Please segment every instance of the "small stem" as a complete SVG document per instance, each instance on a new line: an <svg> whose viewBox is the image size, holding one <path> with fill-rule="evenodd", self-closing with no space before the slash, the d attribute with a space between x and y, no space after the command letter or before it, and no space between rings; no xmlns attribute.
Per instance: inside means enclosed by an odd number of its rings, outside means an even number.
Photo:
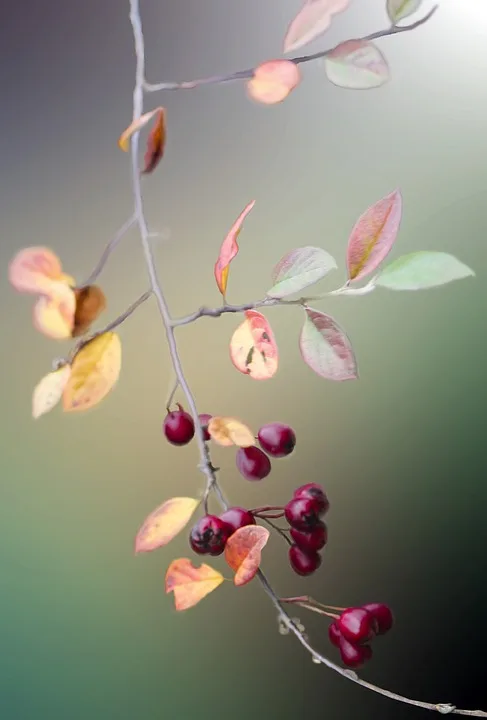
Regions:
<svg viewBox="0 0 487 720"><path fill-rule="evenodd" d="M290 598L281 598L280 601L282 603L294 604L309 610L328 617L334 619L338 619L340 616L334 613L331 613L324 609L322 609L326 607L306 596Z"/></svg>
<svg viewBox="0 0 487 720"><path fill-rule="evenodd" d="M104 268L111 254L115 249L121 240L127 233L130 228L135 225L136 219L134 215L126 221L118 231L114 237L109 241L93 271L85 282L77 287L78 290L94 283Z"/></svg>
<svg viewBox="0 0 487 720"><path fill-rule="evenodd" d="M282 514L284 514L283 511L284 511L284 507L280 506L262 506L264 507L260 507L250 510L250 512L254 515L258 515L261 513L263 513L275 511L282 511Z"/></svg>
<svg viewBox="0 0 487 720"><path fill-rule="evenodd" d="M282 537L283 537L286 542L291 546L293 544L288 536L285 534L286 532L284 529L280 528L271 521L268 516L264 517L265 516L259 516L261 520L265 522Z"/></svg>
<svg viewBox="0 0 487 720"><path fill-rule="evenodd" d="M166 405L166 409L169 414L170 411L170 407L173 401L176 392L179 387L179 380L176 378L172 386Z"/></svg>

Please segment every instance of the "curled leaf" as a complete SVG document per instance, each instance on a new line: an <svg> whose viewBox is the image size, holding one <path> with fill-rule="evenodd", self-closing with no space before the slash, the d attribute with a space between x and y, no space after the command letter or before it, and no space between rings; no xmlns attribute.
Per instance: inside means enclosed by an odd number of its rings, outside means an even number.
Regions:
<svg viewBox="0 0 487 720"><path fill-rule="evenodd" d="M270 325L265 317L260 313L254 310L247 310L245 314L245 319L233 333L230 344L230 351L231 361L238 370L256 380L263 380L270 379L277 372L278 364L278 349Z"/></svg>
<svg viewBox="0 0 487 720"><path fill-rule="evenodd" d="M390 72L388 64L383 54L373 43L363 40L349 40L338 45L325 56L325 72L330 82L339 87L350 89L370 89L380 87L390 79Z"/></svg>
<svg viewBox="0 0 487 720"><path fill-rule="evenodd" d="M284 53L292 52L298 49L321 36L330 26L334 15L343 11L348 7L350 0L304 0L304 3L296 16L290 24L287 31L284 42Z"/></svg>
<svg viewBox="0 0 487 720"><path fill-rule="evenodd" d="M255 438L250 428L240 421L231 417L212 417L208 423L207 430L211 438L218 444L222 446L229 446L233 445L244 448L252 446L256 444Z"/></svg>
<svg viewBox="0 0 487 720"><path fill-rule="evenodd" d="M106 298L101 288L95 285L91 285L76 289L74 291L76 302L76 309L74 319L74 325L72 333L72 337L78 337L86 333L91 325L106 308Z"/></svg>
<svg viewBox="0 0 487 720"><path fill-rule="evenodd" d="M69 379L71 372L71 368L68 363L55 371L49 373L41 379L34 390L32 400L32 417L36 419L53 409L61 399L63 391Z"/></svg>
<svg viewBox="0 0 487 720"><path fill-rule="evenodd" d="M361 279L376 269L389 253L396 239L400 225L402 213L402 199L400 191L396 190L377 202L366 210L359 218L350 235L347 252L347 265L350 280L357 280Z"/></svg>
<svg viewBox="0 0 487 720"><path fill-rule="evenodd" d="M255 205L255 199L247 205L235 222L221 245L219 256L214 268L214 273L216 282L221 294L225 297L227 285L229 268L230 263L237 254L239 249L237 241L239 235L244 221L247 216Z"/></svg>
<svg viewBox="0 0 487 720"><path fill-rule="evenodd" d="M228 565L235 571L234 584L237 586L245 585L253 579L259 568L261 560L261 553L269 538L269 530L259 525L250 525L241 528L231 535L226 544L225 549L225 559Z"/></svg>
<svg viewBox="0 0 487 720"><path fill-rule="evenodd" d="M163 156L165 147L167 133L166 128L166 118L164 108L158 108L154 125L148 137L146 153L144 159L144 168L142 171L143 174L149 174L156 168Z"/></svg>
<svg viewBox="0 0 487 720"><path fill-rule="evenodd" d="M10 263L9 268L9 280L12 285L18 292L34 294L42 294L49 295L53 281L58 281L62 280L62 268L61 263L57 255L47 248L43 247L30 247L22 250L17 253Z"/></svg>
<svg viewBox="0 0 487 720"><path fill-rule="evenodd" d="M58 282L52 281L49 289L50 295L41 295L34 306L33 317L34 325L36 329L51 339L66 339L71 337L73 329L76 305L76 300L74 292L70 287L62 282Z"/></svg>
<svg viewBox="0 0 487 720"><path fill-rule="evenodd" d="M168 544L188 523L200 501L186 497L175 497L166 501L149 515L144 522L137 534L135 542L135 553L149 552L164 546Z"/></svg>
<svg viewBox="0 0 487 720"><path fill-rule="evenodd" d="M323 249L314 247L303 247L291 251L282 257L273 270L272 279L274 283L273 287L266 293L268 297L279 298L298 292L320 280L332 270L338 268L335 259Z"/></svg>
<svg viewBox="0 0 487 720"><path fill-rule="evenodd" d="M285 100L292 90L294 90L301 81L301 73L297 64L289 60L278 59L265 62L258 66L254 71L253 77L247 82L247 92L249 97L253 100L262 104L270 105L279 103Z"/></svg>
<svg viewBox="0 0 487 720"><path fill-rule="evenodd" d="M100 403L114 386L119 376L121 368L121 343L118 335L113 332L105 332L82 346L72 362L72 372L63 394L63 408L65 412L84 411Z"/></svg>
<svg viewBox="0 0 487 720"><path fill-rule="evenodd" d="M375 285L394 290L416 290L427 289L443 285L453 281L476 275L474 271L452 255L442 252L435 252L421 251L402 256L386 267L381 272L374 280Z"/></svg>
<svg viewBox="0 0 487 720"><path fill-rule="evenodd" d="M355 356L349 339L345 332L332 317L311 308L306 308L306 316L299 340L300 352L305 363L316 373L326 379L334 381L342 381L356 379L358 375Z"/></svg>
<svg viewBox="0 0 487 720"><path fill-rule="evenodd" d="M194 606L198 603L207 595L213 591L223 582L224 578L219 572L206 564L202 564L199 568L195 567L189 559L185 558L181 558L173 561L167 570L165 578L165 587L166 593L174 592L175 607L177 611L185 610Z"/></svg>
<svg viewBox="0 0 487 720"><path fill-rule="evenodd" d="M387 12L392 24L395 24L416 12L422 4L422 0L387 0Z"/></svg>
<svg viewBox="0 0 487 720"><path fill-rule="evenodd" d="M142 115L137 119L131 123L121 135L118 141L119 148L126 153L129 150L131 137L137 132L147 125L154 116L164 108L159 107Z"/></svg>

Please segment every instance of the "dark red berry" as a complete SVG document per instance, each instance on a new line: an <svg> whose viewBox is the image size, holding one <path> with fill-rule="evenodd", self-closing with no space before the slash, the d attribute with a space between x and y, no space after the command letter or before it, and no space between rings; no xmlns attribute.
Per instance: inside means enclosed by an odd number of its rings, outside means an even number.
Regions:
<svg viewBox="0 0 487 720"><path fill-rule="evenodd" d="M300 575L305 576L312 574L321 566L322 559L318 552L307 552L303 550L296 545L292 545L289 549L289 559L291 566L296 573Z"/></svg>
<svg viewBox="0 0 487 720"><path fill-rule="evenodd" d="M297 528L291 528L290 535L296 545L306 551L317 551L323 548L327 541L327 528L325 524L320 522L308 532L296 529Z"/></svg>
<svg viewBox="0 0 487 720"><path fill-rule="evenodd" d="M220 555L224 550L226 542L233 532L233 528L216 516L206 515L200 519L192 529L190 535L190 544L195 553L202 554L209 554L213 556Z"/></svg>
<svg viewBox="0 0 487 720"><path fill-rule="evenodd" d="M168 412L163 425L165 436L170 443L180 446L189 443L193 437L195 432L193 417L183 410L182 406L178 404L179 410Z"/></svg>
<svg viewBox="0 0 487 720"><path fill-rule="evenodd" d="M331 644L338 648L339 647L342 636L339 629L336 621L333 621L328 628L328 633Z"/></svg>
<svg viewBox="0 0 487 720"><path fill-rule="evenodd" d="M352 643L357 644L364 643L371 639L377 634L378 624L374 616L364 608L358 607L353 608L349 608L342 612L338 621L338 626L340 631L344 638Z"/></svg>
<svg viewBox="0 0 487 720"><path fill-rule="evenodd" d="M255 446L251 446L246 448L239 448L236 455L236 464L239 471L244 478L251 481L263 480L271 472L271 463L267 455L261 450Z"/></svg>
<svg viewBox="0 0 487 720"><path fill-rule="evenodd" d="M208 442L211 438L209 433L207 429L207 426L212 417L211 415L207 414L199 414L199 420L202 426L204 440Z"/></svg>
<svg viewBox="0 0 487 720"><path fill-rule="evenodd" d="M220 519L231 527L233 532L241 528L249 525L256 524L255 518L250 511L240 507L231 507L220 515Z"/></svg>
<svg viewBox="0 0 487 720"><path fill-rule="evenodd" d="M391 609L386 604L380 603L369 603L363 606L363 608L373 615L377 622L378 628L376 635L382 635L388 632L393 625L394 619Z"/></svg>
<svg viewBox="0 0 487 720"><path fill-rule="evenodd" d="M319 514L320 516L320 505L315 499L301 498L293 498L285 507L284 511L287 522L293 527L299 530L309 531L315 527L320 523Z"/></svg>
<svg viewBox="0 0 487 720"><path fill-rule="evenodd" d="M339 648L341 657L344 664L349 667L356 669L364 665L365 662L371 659L372 655L372 650L370 646L366 645L356 645L350 642L342 636L339 641Z"/></svg>
<svg viewBox="0 0 487 720"><path fill-rule="evenodd" d="M303 498L314 499L319 503L321 508L320 513L325 514L329 508L329 502L323 488L318 483L308 483L294 490L294 498Z"/></svg>
<svg viewBox="0 0 487 720"><path fill-rule="evenodd" d="M296 437L292 428L284 424L275 422L267 424L261 427L258 432L258 439L261 446L267 453L273 457L280 458L289 455L294 449L296 442Z"/></svg>

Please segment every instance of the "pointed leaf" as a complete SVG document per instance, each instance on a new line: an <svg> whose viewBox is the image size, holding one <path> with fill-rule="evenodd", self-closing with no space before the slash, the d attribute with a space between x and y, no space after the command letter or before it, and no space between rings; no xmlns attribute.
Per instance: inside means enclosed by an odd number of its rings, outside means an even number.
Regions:
<svg viewBox="0 0 487 720"><path fill-rule="evenodd" d="M272 276L274 286L266 293L268 297L281 298L298 292L322 279L330 270L338 268L335 259L323 249L314 247L303 247L291 251L284 256L275 267Z"/></svg>
<svg viewBox="0 0 487 720"><path fill-rule="evenodd" d="M387 12L392 24L395 24L416 12L422 4L423 0L387 0Z"/></svg>
<svg viewBox="0 0 487 720"><path fill-rule="evenodd" d="M74 319L74 327L72 333L72 337L78 337L86 333L92 324L106 308L106 298L101 288L95 285L90 285L79 289L74 290L76 301L76 309Z"/></svg>
<svg viewBox="0 0 487 720"><path fill-rule="evenodd" d="M222 446L229 446L233 445L244 448L252 446L256 444L255 437L250 428L240 421L231 417L212 417L207 426L207 430L211 438L218 444Z"/></svg>
<svg viewBox="0 0 487 720"><path fill-rule="evenodd" d="M152 173L163 157L167 135L165 110L160 107L157 111L155 122L148 139L146 153L144 159L144 168L141 172L144 174Z"/></svg>
<svg viewBox="0 0 487 720"><path fill-rule="evenodd" d="M349 339L345 332L332 317L311 308L306 308L306 319L300 335L299 344L302 357L305 363L315 372L323 378L334 381L342 381L356 379L358 375L355 356Z"/></svg>
<svg viewBox="0 0 487 720"><path fill-rule="evenodd" d="M53 409L61 399L64 388L69 379L71 372L71 368L68 363L57 370L49 373L41 379L34 390L32 400L32 417L36 419Z"/></svg>
<svg viewBox="0 0 487 720"><path fill-rule="evenodd" d="M168 544L187 524L192 516L196 508L199 504L199 500L186 497L175 497L166 501L149 515L144 522L137 534L135 542L135 553L149 552L164 546Z"/></svg>
<svg viewBox="0 0 487 720"><path fill-rule="evenodd" d="M474 271L452 255L442 252L435 252L421 251L402 256L386 267L382 271L374 280L376 285L393 290L417 290L426 289L443 285L453 281L476 275Z"/></svg>
<svg viewBox="0 0 487 720"><path fill-rule="evenodd" d="M370 89L380 87L390 79L390 71L387 61L382 53L373 43L362 40L350 40L340 44L325 56L325 72L330 82L339 87L350 89Z"/></svg>
<svg viewBox="0 0 487 720"><path fill-rule="evenodd" d="M249 97L253 100L262 104L270 105L279 103L285 100L292 90L294 90L300 82L301 78L301 73L296 63L289 60L279 59L265 62L260 65L254 70L254 74L247 84L247 92Z"/></svg>
<svg viewBox="0 0 487 720"><path fill-rule="evenodd" d="M48 295L53 281L60 281L62 273L62 267L59 259L50 249L43 247L29 247L18 252L10 263L9 268L9 278L10 282L17 291L24 293Z"/></svg>
<svg viewBox="0 0 487 720"><path fill-rule="evenodd" d="M137 132L147 125L153 117L164 108L159 107L144 114L130 124L127 128L121 135L118 141L119 148L126 153L129 150L131 137Z"/></svg>
<svg viewBox="0 0 487 720"><path fill-rule="evenodd" d="M400 225L402 213L402 198L400 192L396 190L374 204L359 218L353 229L349 239L347 254L347 262L350 281L361 279L376 269L389 253L396 239Z"/></svg>
<svg viewBox="0 0 487 720"><path fill-rule="evenodd" d="M70 287L62 282L52 281L49 289L50 295L41 295L34 306L33 315L34 327L40 332L52 339L66 339L71 337L74 324L75 311L76 307L76 300L74 292Z"/></svg>
<svg viewBox="0 0 487 720"><path fill-rule="evenodd" d="M201 601L204 597L216 589L223 582L224 578L219 572L206 564L202 564L199 568L195 567L189 559L185 558L181 558L173 561L170 565L166 573L165 580L165 587L166 593L174 592L175 605L176 611L182 611L191 608Z"/></svg>
<svg viewBox="0 0 487 720"><path fill-rule="evenodd" d="M324 33L329 27L334 15L343 11L348 7L350 0L305 0L301 9L290 24L287 31L284 42L284 53L292 52L314 40Z"/></svg>
<svg viewBox="0 0 487 720"><path fill-rule="evenodd" d="M72 372L63 394L63 409L67 412L82 411L94 407L105 397L114 386L118 379L121 368L121 343L118 335L113 332L105 332L90 341L79 350L72 363Z"/></svg>
<svg viewBox="0 0 487 720"><path fill-rule="evenodd" d="M259 568L261 560L261 553L268 540L270 535L269 530L259 525L250 525L241 528L231 535L226 544L225 549L225 559L228 564L236 573L234 579L234 584L237 586L245 585L253 579Z"/></svg>
<svg viewBox="0 0 487 720"><path fill-rule="evenodd" d="M247 310L245 314L245 320L235 331L231 339L230 346L231 361L238 370L256 380L263 380L270 379L277 372L278 364L278 348L268 321L262 314L254 310Z"/></svg>
<svg viewBox="0 0 487 720"><path fill-rule="evenodd" d="M247 216L255 205L255 200L249 203L239 216L227 235L221 246L219 256L214 268L214 273L217 285L223 297L225 297L228 278L229 264L237 254L239 249L237 239L240 233L244 221Z"/></svg>

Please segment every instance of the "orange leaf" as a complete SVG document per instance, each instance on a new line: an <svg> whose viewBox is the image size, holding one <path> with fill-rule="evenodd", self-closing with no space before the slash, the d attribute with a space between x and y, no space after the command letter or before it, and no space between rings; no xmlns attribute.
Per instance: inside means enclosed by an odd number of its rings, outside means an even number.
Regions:
<svg viewBox="0 0 487 720"><path fill-rule="evenodd" d="M113 332L105 332L84 345L76 355L72 363L72 372L63 394L63 408L65 412L82 411L91 408L100 402L109 392L113 387L118 379L121 368L121 343L118 335Z"/></svg>
<svg viewBox="0 0 487 720"><path fill-rule="evenodd" d="M156 168L163 156L166 142L166 127L165 110L160 107L157 112L157 116L153 127L150 133L147 143L147 150L144 159L144 168L142 171L143 174L151 173Z"/></svg>
<svg viewBox="0 0 487 720"><path fill-rule="evenodd" d="M246 584L251 581L256 574L259 568L261 560L261 552L269 539L270 533L266 528L258 525L250 525L241 528L231 535L226 544L225 549L225 559L228 564L236 573L234 580L235 586L241 586Z"/></svg>
<svg viewBox="0 0 487 720"><path fill-rule="evenodd" d="M35 328L48 337L54 339L66 339L71 337L73 328L76 304L74 291L67 285L62 282L55 281L51 281L49 289L50 295L41 295L34 307L33 315Z"/></svg>
<svg viewBox="0 0 487 720"><path fill-rule="evenodd" d="M118 145L122 151L127 152L130 146L129 142L133 134L139 131L161 110L164 109L159 107L144 114L130 124L121 135L118 141Z"/></svg>
<svg viewBox="0 0 487 720"><path fill-rule="evenodd" d="M255 205L255 200L249 203L239 216L227 235L221 246L219 256L214 268L214 273L217 285L223 297L225 297L230 263L237 254L239 249L237 239L241 230L244 221L246 217Z"/></svg>
<svg viewBox="0 0 487 720"><path fill-rule="evenodd" d="M280 59L264 62L255 69L253 77L247 82L247 92L250 98L260 103L269 105L279 103L286 99L290 92L297 87L301 80L301 74L297 64L289 60Z"/></svg>
<svg viewBox="0 0 487 720"><path fill-rule="evenodd" d="M238 447L249 447L256 444L255 437L251 430L244 424L235 418L229 417L212 417L208 423L207 430L212 439L218 444L222 446L228 446L235 445Z"/></svg>
<svg viewBox="0 0 487 720"><path fill-rule="evenodd" d="M168 544L186 525L189 521L200 501L192 498L184 497L177 497L168 500L151 513L145 520L136 537L135 544L135 553L149 552Z"/></svg>
<svg viewBox="0 0 487 720"><path fill-rule="evenodd" d="M262 314L254 310L245 311L246 320L235 330L230 343L230 354L232 362L238 370L256 380L270 379L276 373L278 366L278 348L268 321Z"/></svg>
<svg viewBox="0 0 487 720"><path fill-rule="evenodd" d="M78 337L84 334L103 311L106 307L106 299L102 289L95 285L90 285L79 289L74 290L76 301L76 309L74 319L74 327L72 333L72 337Z"/></svg>
<svg viewBox="0 0 487 720"><path fill-rule="evenodd" d="M32 417L36 419L53 409L61 398L65 386L71 374L71 368L68 363L57 370L49 373L41 379L34 390L32 400Z"/></svg>
<svg viewBox="0 0 487 720"><path fill-rule="evenodd" d="M223 582L224 578L220 573L206 564L202 564L199 568L195 567L189 559L185 558L181 558L173 561L170 565L166 573L165 582L165 587L166 593L174 592L175 605L177 612L191 608L199 602L207 595L213 591Z"/></svg>
<svg viewBox="0 0 487 720"><path fill-rule="evenodd" d="M51 287L53 281L58 281L62 279L62 267L59 259L50 249L43 247L29 247L18 252L9 265L9 278L10 282L17 291L25 293L38 294L49 294Z"/></svg>

